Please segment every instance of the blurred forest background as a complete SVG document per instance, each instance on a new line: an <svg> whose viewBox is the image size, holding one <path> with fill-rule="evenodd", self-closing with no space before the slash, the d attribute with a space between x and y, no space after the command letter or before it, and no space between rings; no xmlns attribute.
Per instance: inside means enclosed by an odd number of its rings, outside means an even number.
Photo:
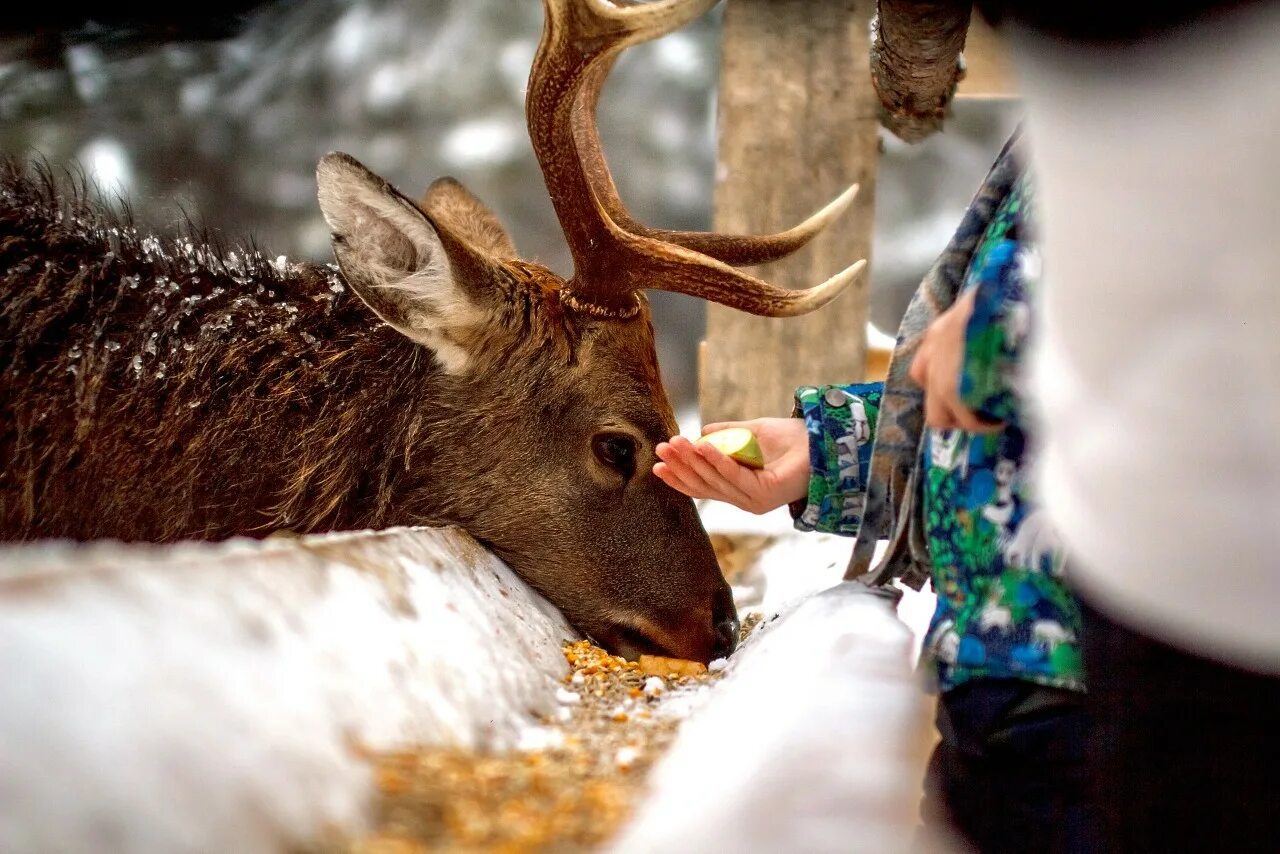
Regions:
<svg viewBox="0 0 1280 854"><path fill-rule="evenodd" d="M175 227L187 216L233 241L251 238L269 254L329 262L328 233L315 200L314 164L328 150L345 150L413 197L441 174L457 177L499 214L523 255L568 275L570 262L524 130L523 91L543 20L538 0L225 0L153 12L93 9L74 0L54 1L6 13L0 25L0 151L10 155L41 155L56 164L77 162L107 191L128 199L139 221L163 230ZM634 215L648 224L684 229L710 228L721 7L681 31L623 54L600 101L600 131L621 193ZM998 100L960 100L945 132L911 147L884 131L871 270L871 322L891 335L912 291L953 230L987 168L1017 120L1017 102ZM664 377L677 410L696 405L696 348L704 327L704 304L680 295L652 294Z"/></svg>

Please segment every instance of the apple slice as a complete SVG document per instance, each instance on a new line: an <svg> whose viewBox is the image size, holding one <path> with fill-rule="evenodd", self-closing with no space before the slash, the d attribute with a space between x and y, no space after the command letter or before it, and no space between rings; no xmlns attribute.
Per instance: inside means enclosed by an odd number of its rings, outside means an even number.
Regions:
<svg viewBox="0 0 1280 854"><path fill-rule="evenodd" d="M729 427L700 437L696 443L708 443L729 457L750 468L760 469L764 467L765 461L759 444L753 433L749 429L738 427Z"/></svg>

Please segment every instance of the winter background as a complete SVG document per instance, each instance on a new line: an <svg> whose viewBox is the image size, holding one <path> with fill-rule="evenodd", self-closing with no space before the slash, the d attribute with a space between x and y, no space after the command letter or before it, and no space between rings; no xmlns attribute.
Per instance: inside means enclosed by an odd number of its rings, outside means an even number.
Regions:
<svg viewBox="0 0 1280 854"><path fill-rule="evenodd" d="M525 132L522 97L543 19L538 0L222 0L146 13L126 8L87 10L88 0L50 0L13 9L0 16L0 153L79 164L98 185L129 204L140 222L167 231L190 219L230 242L252 239L266 254L330 261L329 236L316 202L314 167L328 150L347 151L413 197L441 175L453 175L494 208L524 255L568 275L569 258ZM866 781L901 777L877 717L888 702L911 706L916 686L874 679L886 671L869 639L882 630L901 647L901 627L880 614L850 621L840 599L817 599L780 642L783 655L756 657L763 700L723 702L738 727L707 719L725 735L718 742L699 735L696 751L676 751L673 772L685 785L669 789L657 827L670 828L675 803L696 816L697 827L733 828L760 841L789 828L760 804L781 803L805 828L829 831L846 851L853 832L822 823L841 813L863 836L876 817L830 809L830 796L876 803ZM188 808L181 833L247 831L210 804L206 792L245 796L253 811L301 833L317 817L281 794L327 785L313 763L331 744L308 729L282 741L278 726L306 695L295 681L241 695L225 673L207 667L210 701L201 710L208 721L233 721L235 737L216 737L147 699L167 692L163 669L152 693L131 694L141 712L116 716L152 739L102 740L127 751L119 758L102 746L72 774L46 761L52 741L30 740L29 767L7 779L48 781L44 811L20 804L9 825L92 836L99 828L51 817L110 791L134 798L133 830L145 834L166 830L151 819L162 797ZM670 228L707 229L711 221L721 8L675 34L623 54L601 99L600 129L622 197L641 221ZM871 322L890 335L920 278L944 245L1017 118L1017 103L999 99L959 101L944 133L911 147L882 132L871 277ZM779 539L743 586L741 603L771 614L838 581L848 554L847 539L817 535ZM48 682L87 697L85 685L102 686L104 702L54 704L73 714L46 716L47 702L5 703L0 731L21 732L12 721L28 710L37 732L63 733L75 745L96 732L104 704L122 695L112 681L122 670L98 667L70 641L68 660L49 658ZM686 426L696 420L696 347L705 326L701 301L659 292L652 294L660 359L670 395ZM736 754L742 761L779 762L803 776L772 775L784 791L758 790L723 800L741 808L710 824L701 795L717 790L688 769L722 769L700 753L748 729L757 749ZM721 504L701 507L709 530L788 533L791 522L785 508L761 520ZM857 763L838 763L838 776L815 781L835 732L842 743L868 745ZM907 595L897 612L913 631L916 650L933 604L928 592ZM871 679L818 695L839 668L868 671ZM167 776L175 754L190 759L191 797ZM338 768L343 796L324 803L355 804L350 769ZM271 801L233 787L248 781L276 793ZM235 705L244 697L255 712L248 727ZM32 654L23 654L25 686L33 685ZM227 762L214 744L243 747ZM259 651L237 673L265 666ZM761 775L746 769L733 779L743 785ZM149 643L132 646L130 655L163 648ZM200 850L249 850L235 845L209 845ZM864 850L891 850L870 838ZM198 738L204 751L179 749Z"/></svg>
<svg viewBox="0 0 1280 854"><path fill-rule="evenodd" d="M386 0L222 0L193 9L169 8L162 19L144 20L140 11L94 9L91 17L69 0L19 10L0 25L0 150L7 154L40 154L56 164L79 162L101 187L127 200L141 222L165 230L189 218L233 241L251 239L269 254L328 262L328 233L316 203L314 166L328 150L346 151L413 197L441 175L453 175L497 211L523 255L568 275L570 261L525 132L523 104L526 79L540 32L543 11L537 0ZM711 221L721 6L681 31L623 54L600 102L600 129L622 197L641 221L670 228L707 229ZM948 239L973 192L1016 121L1016 103L999 100L960 101L945 132L911 147L884 131L871 270L871 321L890 335L919 279ZM704 328L705 307L699 300L661 292L653 294L660 362L674 405L687 413L696 403L696 347Z"/></svg>

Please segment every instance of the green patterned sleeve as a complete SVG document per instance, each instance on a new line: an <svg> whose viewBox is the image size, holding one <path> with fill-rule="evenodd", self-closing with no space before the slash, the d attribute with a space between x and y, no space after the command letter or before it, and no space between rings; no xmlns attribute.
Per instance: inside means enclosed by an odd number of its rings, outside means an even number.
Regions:
<svg viewBox="0 0 1280 854"><path fill-rule="evenodd" d="M1018 390L1024 344L1030 326L1031 312L1030 302L1039 264L1039 256L1031 236L1030 209L1032 200L1029 183L1024 176L1015 184L995 215L974 254L962 290L975 292L974 309L967 325L964 358L959 385L961 400L979 415L990 420L1017 423L1021 407Z"/></svg>
<svg viewBox="0 0 1280 854"><path fill-rule="evenodd" d="M804 418L807 427L810 456L810 480L806 498L792 504L790 509L797 529L854 536L860 527L869 469L870 456L883 390L883 383L806 386L796 389L793 416Z"/></svg>

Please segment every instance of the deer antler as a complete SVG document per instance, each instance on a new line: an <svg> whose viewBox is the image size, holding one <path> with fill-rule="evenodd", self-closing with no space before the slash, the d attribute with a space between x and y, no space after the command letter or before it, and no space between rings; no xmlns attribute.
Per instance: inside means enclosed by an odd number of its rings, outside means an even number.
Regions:
<svg viewBox="0 0 1280 854"><path fill-rule="evenodd" d="M813 311L835 298L866 266L863 259L820 285L797 291L780 288L732 268L777 259L797 250L847 207L858 190L854 185L799 226L775 235L743 236L652 229L637 223L625 210L605 162L594 120L599 94L613 63L624 48L672 32L710 9L719 0L662 0L642 4L627 0L544 0L547 20L529 80L526 113L533 146L576 267L562 299L571 306L601 317L627 317L638 311L635 294L645 288L662 289L699 297L758 315L791 316Z"/></svg>
<svg viewBox="0 0 1280 854"><path fill-rule="evenodd" d="M583 164L600 202L614 222L626 231L678 244L734 266L746 266L765 263L785 257L803 246L848 207L857 194L859 186L855 184L799 225L779 234L751 236L731 235L708 232L691 232L650 228L632 219L623 206L605 161L596 126L597 103L603 83L617 58L617 53L595 63L591 72L600 79L584 81L581 100L574 111L574 131Z"/></svg>

